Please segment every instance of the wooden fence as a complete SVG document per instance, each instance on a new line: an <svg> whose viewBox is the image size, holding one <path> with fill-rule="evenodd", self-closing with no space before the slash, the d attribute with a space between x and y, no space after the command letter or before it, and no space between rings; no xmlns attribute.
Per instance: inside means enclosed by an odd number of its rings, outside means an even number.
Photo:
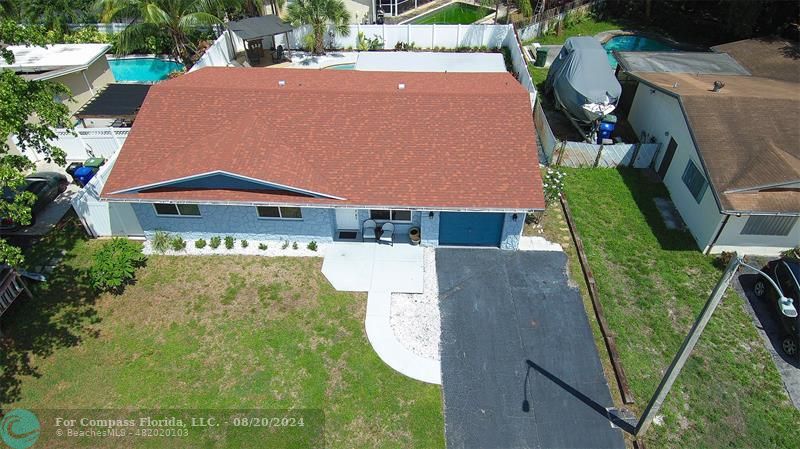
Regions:
<svg viewBox="0 0 800 449"><path fill-rule="evenodd" d="M519 29L519 35L522 40L534 39L543 35L560 21L573 11L577 11L581 13L588 13L594 9L602 6L606 0L576 0L571 2L562 4L556 7L544 10L541 14L533 16L528 23L514 23Z"/></svg>
<svg viewBox="0 0 800 449"><path fill-rule="evenodd" d="M650 165L659 147L659 144L624 144L602 145L579 142L564 141L556 151L556 165L561 165L569 167L611 167L624 166L638 168L645 168Z"/></svg>

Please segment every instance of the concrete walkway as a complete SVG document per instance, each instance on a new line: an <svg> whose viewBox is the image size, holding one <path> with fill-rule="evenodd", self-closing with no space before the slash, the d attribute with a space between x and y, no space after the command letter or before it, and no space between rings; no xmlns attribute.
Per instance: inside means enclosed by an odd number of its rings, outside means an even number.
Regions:
<svg viewBox="0 0 800 449"><path fill-rule="evenodd" d="M423 247L399 244L392 246L370 242L362 243L336 242L327 250L323 263L322 272L336 289L342 291L368 291L368 299L365 325L367 336L378 356L388 365L397 371L414 379L433 384L441 384L441 370L439 361L419 356L411 352L397 340L390 323L391 311L391 293L423 293Z"/></svg>

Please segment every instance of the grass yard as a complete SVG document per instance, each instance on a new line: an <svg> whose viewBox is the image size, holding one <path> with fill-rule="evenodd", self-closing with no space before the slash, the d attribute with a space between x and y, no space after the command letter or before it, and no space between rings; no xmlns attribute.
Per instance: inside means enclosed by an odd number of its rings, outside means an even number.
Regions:
<svg viewBox="0 0 800 449"><path fill-rule="evenodd" d="M364 333L366 295L336 292L320 272L321 258L276 258L233 256L185 257L152 256L137 275L137 281L118 296L93 294L86 285L85 273L102 241L85 241L75 219L30 252L28 263L33 267L65 250L64 260L53 273L49 283L35 288L35 301L21 303L6 319L6 333L14 338L2 341L0 402L4 411L12 408L251 409L321 409L324 414L324 447L337 448L369 447L444 447L441 388L405 378L384 364L373 351ZM197 437L204 447L252 447L252 440L218 432ZM302 436L290 435L280 440L286 447L306 447ZM146 447L165 447L164 441L155 441Z"/></svg>
<svg viewBox="0 0 800 449"><path fill-rule="evenodd" d="M600 32L619 29L624 29L629 26L628 22L622 20L609 18L605 19L600 19L592 15L587 15L577 20L572 24L565 27L561 35L556 34L554 30L552 32L537 38L525 40L522 44L526 45L535 42L545 45L559 45L564 43L569 37L584 36L593 36Z"/></svg>
<svg viewBox="0 0 800 449"><path fill-rule="evenodd" d="M651 199L668 195L662 184L650 181L639 171L628 169L563 169L566 173L566 194L598 285L607 320L615 335L622 360L636 401L635 407L640 414L722 272L712 258L699 253L689 232L666 230ZM731 290L720 305L662 408L663 424L651 426L646 439L649 448L747 447L797 447L797 425L800 421L800 412L791 405L777 371L739 297ZM557 222L544 226L544 234L564 237L564 225ZM571 253L572 279L581 279L579 268Z"/></svg>

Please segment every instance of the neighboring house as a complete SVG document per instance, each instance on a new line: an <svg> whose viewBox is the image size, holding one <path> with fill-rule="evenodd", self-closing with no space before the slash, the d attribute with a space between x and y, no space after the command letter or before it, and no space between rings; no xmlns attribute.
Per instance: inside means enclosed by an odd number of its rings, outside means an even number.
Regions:
<svg viewBox="0 0 800 449"><path fill-rule="evenodd" d="M11 64L0 58L0 70L8 69L14 71L24 78L31 80L49 80L62 83L70 89L74 101L67 101L66 97L57 100L65 101L71 115L77 111L100 90L115 80L105 57L106 52L111 48L109 44L53 44L45 47L37 46L24 46L16 45L7 47L14 53L15 62ZM14 142L14 136L9 136L8 143L12 153L20 154ZM35 160L38 155L28 155Z"/></svg>
<svg viewBox="0 0 800 449"><path fill-rule="evenodd" d="M740 60L738 67L731 58L709 54L695 58L691 62L649 61L650 67L634 64L628 66L632 71L619 74L627 88L634 82L635 93L630 104L629 122L642 141L661 143L661 150L654 160L654 166L670 193L671 198L700 248L707 252L737 251L746 254L773 255L800 244L800 106L800 64L796 47L786 42L771 40L747 40L714 48ZM619 64L625 65L625 54Z"/></svg>
<svg viewBox="0 0 800 449"><path fill-rule="evenodd" d="M71 113L75 112L85 103L94 96L96 92L115 80L105 56L106 52L112 47L107 44L53 44L45 47L35 46L22 46L16 45L7 47L14 53L15 59L13 64L7 64L4 60L0 60L0 69L11 69L29 80L49 80L62 83L70 89L74 101L67 103Z"/></svg>
<svg viewBox="0 0 800 449"><path fill-rule="evenodd" d="M380 225L392 221L400 241L408 241L408 228L419 227L423 245L460 245L517 248L527 212L541 210L545 207L528 92L508 73L414 73L276 69L207 68L152 86L100 194L104 201L130 203L147 238L160 229L191 239L230 235L240 239L309 241L360 240L364 221L372 217Z"/></svg>

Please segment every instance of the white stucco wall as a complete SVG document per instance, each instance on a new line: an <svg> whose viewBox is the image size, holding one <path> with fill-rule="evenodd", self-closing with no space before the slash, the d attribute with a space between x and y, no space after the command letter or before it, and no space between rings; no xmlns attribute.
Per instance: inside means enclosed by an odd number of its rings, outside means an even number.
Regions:
<svg viewBox="0 0 800 449"><path fill-rule="evenodd" d="M745 216L739 217L731 216L710 253L719 253L725 251L736 251L742 254L774 257L779 255L784 250L800 245L800 221L795 225L787 236L775 236L753 235L742 234L741 231L749 217Z"/></svg>
<svg viewBox="0 0 800 449"><path fill-rule="evenodd" d="M661 146L655 162L655 169L658 170L671 138L675 139L678 145L674 156L663 182L670 194L672 200L698 245L704 251L711 242L723 218L715 201L710 184L699 205L681 178L688 162L692 160L699 170L703 170L678 100L640 82L637 89L629 115L629 122L641 140L645 132L643 141L650 142L651 135Z"/></svg>
<svg viewBox="0 0 800 449"><path fill-rule="evenodd" d="M101 56L85 70L71 73L51 79L53 81L62 83L70 89L74 101L66 102L71 114L74 113L79 109L96 93L101 89L110 83L116 82L105 57ZM89 80L89 85L85 82Z"/></svg>

